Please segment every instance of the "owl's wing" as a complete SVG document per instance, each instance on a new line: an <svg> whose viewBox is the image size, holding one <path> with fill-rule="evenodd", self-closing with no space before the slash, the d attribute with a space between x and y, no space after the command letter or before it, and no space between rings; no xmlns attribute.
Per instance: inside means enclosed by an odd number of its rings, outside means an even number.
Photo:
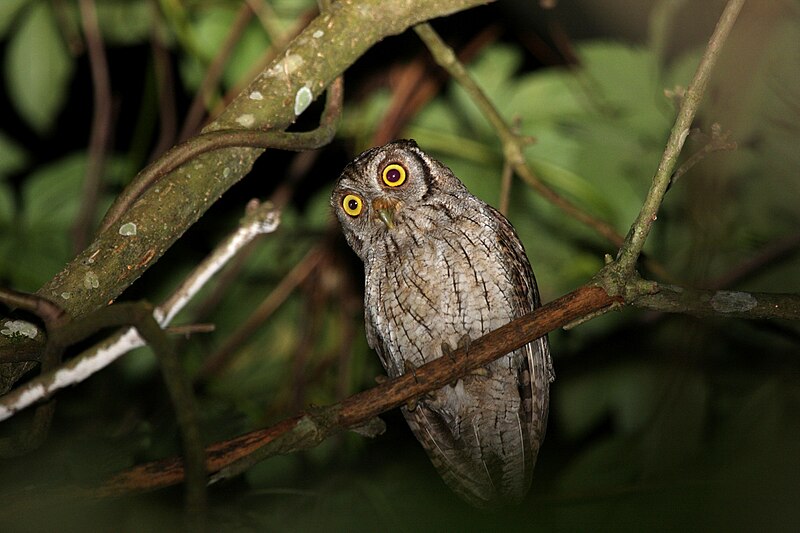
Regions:
<svg viewBox="0 0 800 533"><path fill-rule="evenodd" d="M538 288L528 259L517 233L504 216L493 208L487 205L490 214L497 223L498 244L502 252L499 257L504 258L505 267L513 284L516 303L514 313L515 318L525 315L541 305ZM525 346L525 353L530 371L535 374L537 369L543 364L543 370L531 377L534 386L541 378L545 378L548 383L554 381L555 377L547 336L544 336ZM546 372L546 376L540 372Z"/></svg>
<svg viewBox="0 0 800 533"><path fill-rule="evenodd" d="M516 353L523 355L519 360L518 381L523 411L523 429L527 425L528 440L531 445L534 462L544 436L549 408L549 384L556 379L547 337L546 335L528 344ZM504 216L487 205L497 224L498 243L505 253L499 254L504 258L506 270L511 278L517 304L514 313L515 318L525 315L541 305L538 288L526 254L517 233Z"/></svg>
<svg viewBox="0 0 800 533"><path fill-rule="evenodd" d="M403 412L410 427L425 449L432 463L452 490L477 507L485 507L505 503L517 503L524 497L529 487L538 446L534 447L528 438L530 424L524 418L521 397L510 368L505 367L506 373L499 372L495 366L487 377L466 377L455 388L463 387L467 395L485 399L477 404L473 404L457 414L455 419L446 411L437 406L439 394L458 394L457 390L442 390L432 393L432 399L422 399L413 411L403 408Z"/></svg>
<svg viewBox="0 0 800 533"><path fill-rule="evenodd" d="M411 429L426 450L431 461L452 490L475 506L484 507L508 501L515 502L523 498L529 487L536 458L545 433L549 399L549 385L553 377L548 340L542 337L489 365L487 375L466 376L455 385L434 392L420 401L413 411L403 408L404 415ZM509 303L514 317L522 316L539 305L538 290L524 249L514 229L501 214L489 207L487 223L495 225L498 253L493 255L502 261L509 289ZM382 344L376 337L378 347Z"/></svg>

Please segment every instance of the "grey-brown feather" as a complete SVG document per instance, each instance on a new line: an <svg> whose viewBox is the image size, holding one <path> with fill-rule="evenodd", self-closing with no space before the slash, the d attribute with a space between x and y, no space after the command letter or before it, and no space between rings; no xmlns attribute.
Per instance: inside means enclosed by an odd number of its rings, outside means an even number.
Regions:
<svg viewBox="0 0 800 533"><path fill-rule="evenodd" d="M398 141L363 153L344 170L333 192L332 203L348 241L365 264L365 313L367 338L391 378L443 355L443 348L456 349L466 337L475 339L540 305L537 287L522 245L510 223L498 212L471 194L447 167L424 154L413 141ZM521 499L528 490L535 460L545 432L552 367L547 340L545 336L487 365L485 372L470 375L421 399L413 411L403 408L404 417L442 477L454 491L473 504L483 506ZM373 198L387 196L398 204L394 227L389 229L369 211ZM390 162L400 162L408 171L407 183L393 190L380 183L380 170ZM356 218L345 214L341 206L343 196L352 192L363 198L365 211Z"/></svg>

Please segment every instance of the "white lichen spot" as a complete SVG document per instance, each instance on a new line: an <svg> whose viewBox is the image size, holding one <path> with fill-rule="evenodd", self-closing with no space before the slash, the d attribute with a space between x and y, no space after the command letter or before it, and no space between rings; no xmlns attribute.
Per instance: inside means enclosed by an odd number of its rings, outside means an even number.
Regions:
<svg viewBox="0 0 800 533"><path fill-rule="evenodd" d="M3 325L3 329L0 329L0 334L10 337L21 336L27 337L33 339L38 335L38 330L35 325L29 322L21 320L7 320Z"/></svg>
<svg viewBox="0 0 800 533"><path fill-rule="evenodd" d="M279 62L272 67L267 70L263 73L263 77L273 77L277 76L283 72L282 63L283 62Z"/></svg>
<svg viewBox="0 0 800 533"><path fill-rule="evenodd" d="M67 300L71 298L71 293L67 291L63 292L60 295L62 299Z"/></svg>
<svg viewBox="0 0 800 533"><path fill-rule="evenodd" d="M253 114L243 114L236 118L236 122L245 128L249 128L253 126L255 122L255 118Z"/></svg>
<svg viewBox="0 0 800 533"><path fill-rule="evenodd" d="M99 287L99 279L97 275L92 271L88 271L84 277L83 284L86 289L93 289Z"/></svg>
<svg viewBox="0 0 800 533"><path fill-rule="evenodd" d="M259 101L264 99L263 95L259 90L258 92L257 90L250 93L249 97L251 100L255 100Z"/></svg>
<svg viewBox="0 0 800 533"><path fill-rule="evenodd" d="M298 90L295 98L294 111L296 116L298 116L307 109L313 100L313 95L311 91L308 87L304 86Z"/></svg>
<svg viewBox="0 0 800 533"><path fill-rule="evenodd" d="M738 312L745 312L755 308L758 304L757 299L750 294L742 292L732 291L718 291L710 300L711 305L714 310L721 313Z"/></svg>
<svg viewBox="0 0 800 533"><path fill-rule="evenodd" d="M122 225L119 229L119 234L123 236L135 236L137 233L137 226L134 222L129 222Z"/></svg>
<svg viewBox="0 0 800 533"><path fill-rule="evenodd" d="M324 31L320 30L316 30L312 35L313 38L317 39L323 36L324 35Z"/></svg>
<svg viewBox="0 0 800 533"><path fill-rule="evenodd" d="M229 167L225 167L223 170L223 176L224 178L228 178L229 177L231 173L231 169Z"/></svg>

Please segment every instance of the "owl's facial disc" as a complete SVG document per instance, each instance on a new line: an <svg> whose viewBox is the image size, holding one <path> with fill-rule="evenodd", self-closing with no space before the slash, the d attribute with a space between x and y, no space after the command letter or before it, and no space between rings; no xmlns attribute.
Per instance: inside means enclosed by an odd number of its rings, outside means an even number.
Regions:
<svg viewBox="0 0 800 533"><path fill-rule="evenodd" d="M372 211L386 226L390 230L394 228L395 217L400 205L399 201L391 198L383 197L378 197L372 201Z"/></svg>

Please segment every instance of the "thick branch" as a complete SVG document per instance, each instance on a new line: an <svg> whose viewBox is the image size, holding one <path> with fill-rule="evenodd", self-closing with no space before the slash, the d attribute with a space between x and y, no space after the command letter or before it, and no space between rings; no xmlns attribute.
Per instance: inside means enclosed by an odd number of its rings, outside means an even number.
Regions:
<svg viewBox="0 0 800 533"><path fill-rule="evenodd" d="M609 307L618 302L599 287L584 286L472 342L468 348L456 350L450 357L441 357L397 378L352 396L337 404L287 419L272 427L256 431L212 445L206 449L208 472L216 472L264 447L269 447L270 455L295 451L312 447L333 434L342 430L363 425L379 414L399 406L430 391L438 389L499 357L524 345L554 329L587 315ZM91 494L96 497L114 496L130 492L150 490L180 483L183 478L182 460L176 457L137 466L114 477Z"/></svg>
<svg viewBox="0 0 800 533"><path fill-rule="evenodd" d="M800 320L800 294L758 293L721 290L699 290L663 284L652 284L648 282L642 282L644 288L651 286L650 290L644 290L642 294L631 298L628 303L637 307L646 308L663 312L683 313L700 317L719 317L757 319L775 319Z"/></svg>
<svg viewBox="0 0 800 533"><path fill-rule="evenodd" d="M610 296L601 287L586 285L474 341L465 349L459 349L449 357L441 357L397 378L349 397L341 402L284 420L276 425L211 445L206 451L208 473L217 473L257 452L261 459L274 455L288 453L312 447L340 431L365 425L376 416L441 387L555 329L624 304L620 298ZM749 318L800 318L800 296L743 293L726 291L692 291L642 281L638 284L641 294L632 299L631 305L667 312L677 312L701 316L722 316ZM96 498L154 489L180 483L183 478L182 459L175 457L140 465L118 474L90 494Z"/></svg>

